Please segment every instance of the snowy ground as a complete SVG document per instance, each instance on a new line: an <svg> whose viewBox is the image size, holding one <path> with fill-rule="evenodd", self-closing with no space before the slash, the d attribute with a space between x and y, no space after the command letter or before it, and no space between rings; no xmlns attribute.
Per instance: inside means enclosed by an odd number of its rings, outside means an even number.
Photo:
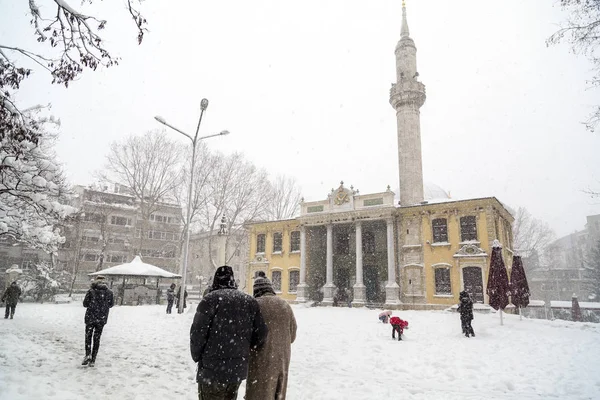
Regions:
<svg viewBox="0 0 600 400"><path fill-rule="evenodd" d="M339 308L313 308L294 306L298 327L298 338L293 346L288 395L289 400L370 399L600 399L600 324L573 323L564 321L520 320L515 316L505 316L505 325L501 327L497 315L476 315L473 323L477 338L461 337L458 313L411 311L394 313L411 322L403 342L391 341L391 327L379 323L376 310ZM84 328L83 322L84 308L78 304L19 304L15 320L0 319L0 399L12 400L25 399L196 399L195 366L189 355L188 340L193 311L183 315L165 315L163 306L113 307L104 334L95 368L82 367ZM242 382L239 399L243 398L244 386Z"/></svg>

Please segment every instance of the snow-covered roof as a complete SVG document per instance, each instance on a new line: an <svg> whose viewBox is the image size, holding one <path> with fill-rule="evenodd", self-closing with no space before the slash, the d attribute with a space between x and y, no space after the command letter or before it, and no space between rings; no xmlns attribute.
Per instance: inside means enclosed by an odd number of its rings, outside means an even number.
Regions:
<svg viewBox="0 0 600 400"><path fill-rule="evenodd" d="M551 301L551 307L560 308L571 308L572 306L572 301ZM579 304L580 308L589 309L600 309L600 302L579 302Z"/></svg>
<svg viewBox="0 0 600 400"><path fill-rule="evenodd" d="M153 277L176 278L181 278L181 275L172 273L150 264L145 263L141 260L140 256L136 256L131 262L115 266L96 272L87 275L92 276L102 275L109 276L134 276Z"/></svg>
<svg viewBox="0 0 600 400"><path fill-rule="evenodd" d="M529 306L535 306L540 307L545 306L545 301L541 300L530 300L529 302Z"/></svg>
<svg viewBox="0 0 600 400"><path fill-rule="evenodd" d="M7 275L9 273L17 273L22 274L23 272L23 270L18 267L18 265L14 264L16 265L13 265L9 268L6 271Z"/></svg>

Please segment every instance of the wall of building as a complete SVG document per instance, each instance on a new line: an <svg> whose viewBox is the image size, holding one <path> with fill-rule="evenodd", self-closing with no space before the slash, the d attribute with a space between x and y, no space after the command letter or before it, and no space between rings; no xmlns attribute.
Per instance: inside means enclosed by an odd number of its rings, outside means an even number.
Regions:
<svg viewBox="0 0 600 400"><path fill-rule="evenodd" d="M253 281L255 276L258 271L264 271L269 279L273 280L273 272L281 273L281 288L276 292L280 297L291 301L296 299L296 293L293 287L290 291L290 271L299 272L300 266L300 250L291 252L291 232L299 232L298 222L294 220L285 220L263 223L247 224L248 229L250 249L246 283L247 287L246 292L252 294ZM274 233L282 233L282 252L273 252L274 237ZM257 252L257 235L266 234L265 252Z"/></svg>
<svg viewBox="0 0 600 400"><path fill-rule="evenodd" d="M400 281L404 303L412 303L444 304L449 305L458 303L458 295L464 288L463 267L480 267L483 299L487 303L487 296L485 292L489 267L489 257L491 253L491 245L494 239L498 239L503 245L503 257L508 270L512 264L512 233L511 229L512 217L495 198L488 198L423 205L398 209L400 215L398 232ZM477 236L475 240L464 240L461 236L461 217L475 216ZM449 270L450 282L450 291L436 291L436 283L435 272L437 268ZM435 219L444 219L446 223L447 241L434 240L433 223Z"/></svg>
<svg viewBox="0 0 600 400"><path fill-rule="evenodd" d="M71 272L78 271L74 287L84 289L88 287L90 279L86 274L131 261L135 255L140 255L145 262L175 273L179 272L179 252L182 226L181 221L181 209L178 205L159 203L149 220L143 220L138 202L121 188L118 192L108 192L77 186L75 190L76 194L72 205L78 208L79 212L66 222L63 230L66 240L58 253L58 261L61 268Z"/></svg>

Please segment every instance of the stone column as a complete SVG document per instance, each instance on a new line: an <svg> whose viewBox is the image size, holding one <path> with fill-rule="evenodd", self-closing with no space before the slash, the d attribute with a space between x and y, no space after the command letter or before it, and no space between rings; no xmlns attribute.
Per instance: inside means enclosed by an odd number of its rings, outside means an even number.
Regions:
<svg viewBox="0 0 600 400"><path fill-rule="evenodd" d="M352 304L354 306L362 306L365 304L366 294L366 288L363 281L363 268L362 245L362 225L360 221L355 222L356 250L356 282L353 287L354 291L354 296Z"/></svg>
<svg viewBox="0 0 600 400"><path fill-rule="evenodd" d="M388 282L386 286L386 300L385 304L392 306L400 304L399 293L399 286L396 281L395 251L394 240L394 229L393 218L389 218L386 220L387 228L387 244L388 266Z"/></svg>
<svg viewBox="0 0 600 400"><path fill-rule="evenodd" d="M333 295L335 288L333 281L333 226L330 222L327 226L327 244L326 267L326 283L323 287L323 305L333 305Z"/></svg>
<svg viewBox="0 0 600 400"><path fill-rule="evenodd" d="M306 257L307 253L306 244L306 230L305 226L300 226L300 273L299 279L300 281L297 289L296 302L307 302L307 290L308 286L306 283Z"/></svg>

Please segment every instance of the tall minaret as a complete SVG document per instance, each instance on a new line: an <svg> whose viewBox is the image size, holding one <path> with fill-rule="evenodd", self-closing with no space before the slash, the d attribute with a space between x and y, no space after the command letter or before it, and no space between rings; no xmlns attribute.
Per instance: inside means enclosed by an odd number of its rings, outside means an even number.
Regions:
<svg viewBox="0 0 600 400"><path fill-rule="evenodd" d="M409 35L409 28L407 22L405 1L402 5L402 18L401 37L395 49L396 61L396 70L397 80L390 90L390 103L396 111L397 119L398 148L399 162L400 204L404 206L413 205L422 202L424 198L422 164L420 128L420 108L424 103L426 98L425 91L425 85L418 81L418 75L416 67L416 47L414 41Z"/></svg>

